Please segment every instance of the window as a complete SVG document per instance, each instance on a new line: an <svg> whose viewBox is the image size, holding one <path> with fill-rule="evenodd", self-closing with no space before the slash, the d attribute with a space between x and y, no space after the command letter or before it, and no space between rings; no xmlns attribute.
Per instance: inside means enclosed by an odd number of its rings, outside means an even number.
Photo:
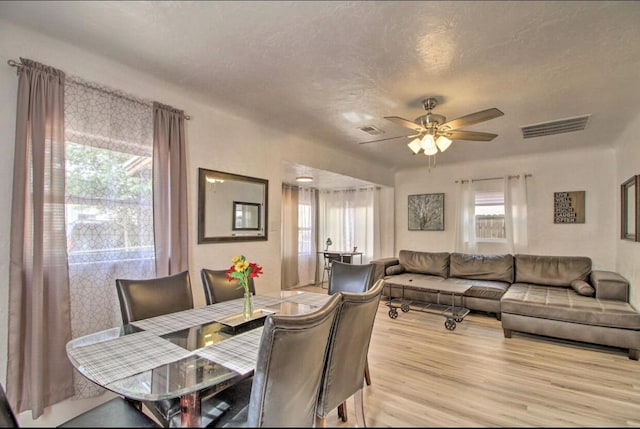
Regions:
<svg viewBox="0 0 640 429"><path fill-rule="evenodd" d="M155 277L155 253L154 249L152 187L153 125L152 107L91 84L67 80L65 87L65 159L66 174L65 193L66 225L70 288L72 334L74 338L122 324L115 284L117 278L143 279ZM74 381L79 397L94 396L100 389L79 377Z"/></svg>
<svg viewBox="0 0 640 429"><path fill-rule="evenodd" d="M313 240L314 227L313 222L314 218L312 210L312 206L310 201L300 201L298 205L298 255L314 255L314 238Z"/></svg>
<svg viewBox="0 0 640 429"><path fill-rule="evenodd" d="M475 213L476 237L478 241L503 241L506 239L505 228L505 218L504 195L503 191L475 191Z"/></svg>

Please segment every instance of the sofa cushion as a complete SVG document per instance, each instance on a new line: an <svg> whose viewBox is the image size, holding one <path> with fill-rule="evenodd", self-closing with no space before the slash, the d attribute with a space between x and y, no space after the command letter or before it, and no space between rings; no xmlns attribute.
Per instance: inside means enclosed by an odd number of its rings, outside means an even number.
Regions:
<svg viewBox="0 0 640 429"><path fill-rule="evenodd" d="M528 283L551 286L562 286L569 287L573 280L587 280L591 270L591 260L589 257L569 256L544 256L517 254L515 256L515 283Z"/></svg>
<svg viewBox="0 0 640 429"><path fill-rule="evenodd" d="M452 253L450 256L450 268L449 277L483 280L493 280L512 283L514 278L513 261L513 256L510 254L490 255L476 254Z"/></svg>
<svg viewBox="0 0 640 429"><path fill-rule="evenodd" d="M581 280L575 280L571 282L571 286L573 290L574 290L579 294L584 296L593 297L595 294L595 290L590 284L585 281Z"/></svg>
<svg viewBox="0 0 640 429"><path fill-rule="evenodd" d="M406 272L429 274L446 278L449 274L449 264L450 254L447 252L425 252L406 250L400 250L399 255L399 262L404 268Z"/></svg>
<svg viewBox="0 0 640 429"><path fill-rule="evenodd" d="M569 287L548 287L525 283L513 283L501 299L501 312L539 318L585 324L590 325L640 330L640 314L628 303L620 301L599 299L580 295Z"/></svg>
<svg viewBox="0 0 640 429"><path fill-rule="evenodd" d="M497 281L485 280L461 279L452 277L445 280L447 282L454 282L460 284L471 285L471 288L467 290L464 294L465 297L473 297L487 299L491 299L499 301L506 291L510 286L510 283Z"/></svg>

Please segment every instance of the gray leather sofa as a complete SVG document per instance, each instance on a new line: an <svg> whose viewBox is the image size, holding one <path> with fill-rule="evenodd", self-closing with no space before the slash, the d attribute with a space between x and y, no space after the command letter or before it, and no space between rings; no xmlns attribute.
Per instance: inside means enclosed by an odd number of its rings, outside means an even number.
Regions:
<svg viewBox="0 0 640 429"><path fill-rule="evenodd" d="M372 261L376 268L374 282L379 278L385 278L385 288L383 293L386 297L397 298L403 292L405 298L436 303L437 294L423 290L415 290L390 287L395 276L402 276L406 279L418 277L429 281L462 283L472 285L456 305L463 305L471 310L492 313L501 321L505 338L510 338L514 331L592 343L628 349L630 358L637 360L640 356L640 313L629 304L629 282L613 271L592 270L591 258L578 256L545 256L516 254L490 255L400 250L398 258L386 258ZM450 304L445 294L439 298L441 303Z"/></svg>
<svg viewBox="0 0 640 429"><path fill-rule="evenodd" d="M389 285L391 278L398 276L397 279L428 279L436 288L439 282L451 282L471 285L470 289L464 294L464 306L472 310L493 313L500 320L500 299L510 286L514 278L513 256L509 254L501 255L490 255L437 252L426 252L407 250L400 250L398 258L387 258L371 261L376 266L374 282L383 276L387 280L383 293L385 297L398 298L404 293L404 298L429 302L436 302L438 298L436 293L427 291L395 288ZM439 297L440 303L447 304L452 303L449 295L445 294ZM462 298L456 300L455 305L461 305Z"/></svg>

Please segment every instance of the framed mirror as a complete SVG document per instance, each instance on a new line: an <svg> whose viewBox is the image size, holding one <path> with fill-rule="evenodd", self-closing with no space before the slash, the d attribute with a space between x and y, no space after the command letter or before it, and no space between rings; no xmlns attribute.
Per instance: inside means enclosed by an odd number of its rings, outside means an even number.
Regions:
<svg viewBox="0 0 640 429"><path fill-rule="evenodd" d="M266 241L268 237L267 229L268 221L268 180L199 168L198 217L198 244L216 242L247 241Z"/></svg>
<svg viewBox="0 0 640 429"><path fill-rule="evenodd" d="M621 239L636 241L640 241L640 235L638 232L640 225L640 175L636 175L625 181L621 186Z"/></svg>
<svg viewBox="0 0 640 429"><path fill-rule="evenodd" d="M233 201L233 223L232 230L260 230L261 226L261 219L260 212L261 204L257 203Z"/></svg>

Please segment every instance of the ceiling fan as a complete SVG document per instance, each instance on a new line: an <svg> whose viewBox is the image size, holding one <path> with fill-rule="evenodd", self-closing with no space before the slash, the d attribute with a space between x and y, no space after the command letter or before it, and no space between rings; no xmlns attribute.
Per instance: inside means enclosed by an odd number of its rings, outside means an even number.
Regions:
<svg viewBox="0 0 640 429"><path fill-rule="evenodd" d="M484 141L492 141L498 134L473 131L458 130L460 128L486 121L502 116L503 112L496 108L492 108L476 112L447 122L444 116L432 113L432 109L438 104L436 98L431 97L423 100L423 107L428 112L412 121L396 116L390 116L384 118L402 126L414 130L416 134L383 139L360 143L366 144L405 137L414 139L407 145L416 155L421 151L428 156L437 154L438 150L444 152L451 144L453 140Z"/></svg>

